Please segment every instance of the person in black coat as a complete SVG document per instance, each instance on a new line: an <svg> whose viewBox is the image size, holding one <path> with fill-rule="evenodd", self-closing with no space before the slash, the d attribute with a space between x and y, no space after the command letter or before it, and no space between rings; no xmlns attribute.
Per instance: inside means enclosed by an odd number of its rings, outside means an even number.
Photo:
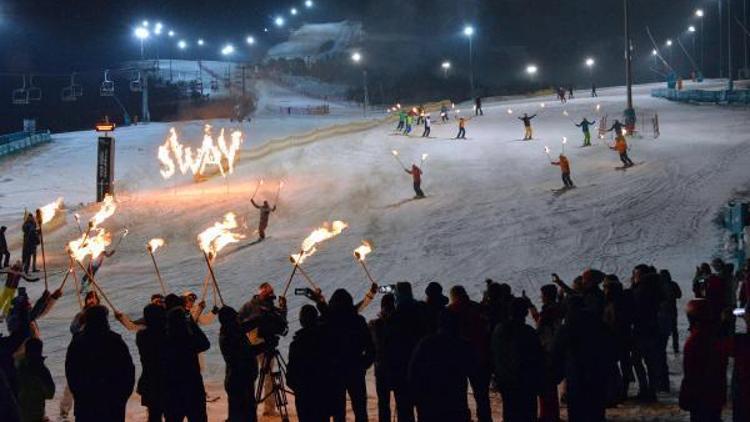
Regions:
<svg viewBox="0 0 750 422"><path fill-rule="evenodd" d="M22 227L23 236L22 255L23 268L24 272L28 274L30 269L34 272L38 272L36 265L36 254L38 245L40 241L39 238L39 234L36 221L32 213L28 215Z"/></svg>
<svg viewBox="0 0 750 422"><path fill-rule="evenodd" d="M294 391L297 414L299 422L321 422L331 420L327 417L332 401L329 382L331 375L335 369L331 362L330 344L319 323L318 313L314 305L303 305L300 311L300 323L302 328L296 332L290 345L287 369L287 384Z"/></svg>
<svg viewBox="0 0 750 422"><path fill-rule="evenodd" d="M440 314L438 332L421 340L412 356L409 369L409 381L414 393L414 397L420 422L465 422L471 419L467 399L468 380L478 371L477 360L470 344L460 336L458 318L454 313L445 311Z"/></svg>
<svg viewBox="0 0 750 422"><path fill-rule="evenodd" d="M198 355L210 349L210 343L204 333L183 308L176 307L167 312L165 360L164 365L167 375L167 387L165 413L167 422L181 422L185 417L190 422L207 422L206 405L206 395L200 369Z"/></svg>
<svg viewBox="0 0 750 422"><path fill-rule="evenodd" d="M414 300L410 282L398 282L395 290L396 302L396 308L391 317L386 324L384 335L385 362L387 370L392 376L393 387L397 413L399 422L414 422L414 403L408 381L408 374L409 360L419 341L423 338L425 333L424 320L424 311L421 305Z"/></svg>
<svg viewBox="0 0 750 422"><path fill-rule="evenodd" d="M352 409L357 422L367 422L367 396L365 378L366 371L372 365L375 355L375 350L365 318L358 314L351 295L345 289L337 289L331 297L326 311L322 316L322 323L328 339L331 343L330 350L333 366L336 370L334 375L332 415L335 421L346 421L346 393L350 397Z"/></svg>
<svg viewBox="0 0 750 422"><path fill-rule="evenodd" d="M135 382L135 369L127 346L119 335L110 330L107 318L108 312L105 307L98 305L86 309L85 314L86 324L82 332L74 336L67 350L65 365L65 372L69 387L73 395L75 404L74 411L77 422L125 421L126 402L131 395Z"/></svg>
<svg viewBox="0 0 750 422"><path fill-rule="evenodd" d="M10 253L9 251L5 233L6 233L7 227L5 226L0 226L0 269L6 268L9 266L10 258Z"/></svg>
<svg viewBox="0 0 750 422"><path fill-rule="evenodd" d="M395 310L395 298L392 294L388 293L381 298L381 310L377 318L368 323L375 348L375 377L378 408L378 422L391 422L391 393L393 390L392 378L388 370L385 358L385 331L388 321Z"/></svg>
<svg viewBox="0 0 750 422"><path fill-rule="evenodd" d="M136 343L139 352L142 370L137 386L137 391L141 396L141 404L148 409L148 422L161 422L164 415L166 387L166 373L164 368L166 339L165 327L166 313L163 307L153 304L149 304L143 310L145 328L136 332Z"/></svg>
<svg viewBox="0 0 750 422"><path fill-rule="evenodd" d="M436 282L430 282L425 290L426 297L422 307L425 315L425 335L435 334L437 331L440 314L444 311L450 300L443 294L442 286Z"/></svg>
<svg viewBox="0 0 750 422"><path fill-rule="evenodd" d="M240 324L237 313L232 307L224 306L219 310L219 319L221 326L219 337L220 349L226 365L224 386L228 396L228 415L227 422L253 422L257 421L255 397L255 382L258 376L257 351L251 344Z"/></svg>
<svg viewBox="0 0 750 422"><path fill-rule="evenodd" d="M536 420L537 412L537 396L543 391L545 380L544 374L547 364L541 342L535 330L525 323L530 305L529 300L524 298L514 298L510 307L509 320L504 324L498 325L492 335L492 353L497 386L503 396L503 419L507 422L520 422Z"/></svg>
<svg viewBox="0 0 750 422"><path fill-rule="evenodd" d="M607 333L604 323L597 311L587 308L583 297L575 295L568 297L566 319L558 332L553 347L554 368L560 371L558 380L564 378L567 384L568 422L593 422L604 421L607 396L606 387L611 368L614 363L614 351L611 345L611 338Z"/></svg>
<svg viewBox="0 0 750 422"><path fill-rule="evenodd" d="M652 267L640 264L633 271L632 280L633 310L634 362L638 370L641 361L646 365L647 383L643 382L644 386L642 390L640 399L650 401L656 400L655 390L669 391L669 381L663 367L666 358L660 355L667 353L662 344L658 316L662 303L666 300L660 277ZM640 378L644 378L641 373Z"/></svg>

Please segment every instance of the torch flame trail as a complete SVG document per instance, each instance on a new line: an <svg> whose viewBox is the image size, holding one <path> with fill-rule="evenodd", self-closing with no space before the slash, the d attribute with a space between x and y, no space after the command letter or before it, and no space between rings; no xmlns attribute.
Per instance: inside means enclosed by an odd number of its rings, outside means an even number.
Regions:
<svg viewBox="0 0 750 422"><path fill-rule="evenodd" d="M149 239L148 246L149 250L153 253L154 252L160 247L165 245L165 243L164 239L158 238L154 238L150 240Z"/></svg>
<svg viewBox="0 0 750 422"><path fill-rule="evenodd" d="M63 198L59 196L55 201L40 208L39 209L41 213L41 221L38 223L41 225L46 224L52 220L55 216L58 209L60 209L63 203Z"/></svg>
<svg viewBox="0 0 750 422"><path fill-rule="evenodd" d="M362 242L363 244L356 248L353 253L355 257L358 261L364 262L367 255L372 252L372 246L370 242L363 240Z"/></svg>
<svg viewBox="0 0 750 422"><path fill-rule="evenodd" d="M337 220L330 224L326 223L321 227L315 230L302 242L301 253L292 255L291 258L296 265L302 264L307 258L311 256L317 251L316 246L320 243L339 235L342 231L348 227L348 224L342 221Z"/></svg>
<svg viewBox="0 0 750 422"><path fill-rule="evenodd" d="M101 207L99 211L94 215L90 221L91 229L96 228L106 220L113 215L116 209L116 205L114 199L111 195L107 194L104 199Z"/></svg>
<svg viewBox="0 0 750 422"><path fill-rule="evenodd" d="M197 237L201 250L215 258L220 250L229 244L238 242L246 237L240 233L230 231L239 227L234 213L230 212L224 215L223 222L217 222L212 226L202 232Z"/></svg>

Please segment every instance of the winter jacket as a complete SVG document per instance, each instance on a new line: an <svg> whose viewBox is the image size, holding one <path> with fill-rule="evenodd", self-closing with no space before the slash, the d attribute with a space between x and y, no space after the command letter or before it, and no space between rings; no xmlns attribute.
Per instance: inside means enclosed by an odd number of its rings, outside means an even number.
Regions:
<svg viewBox="0 0 750 422"><path fill-rule="evenodd" d="M477 372L476 358L470 344L455 333L446 333L441 331L420 341L413 354L409 368L409 382L415 394L414 398L418 411L420 422L462 422L470 420L467 398L467 380Z"/></svg>
<svg viewBox="0 0 750 422"><path fill-rule="evenodd" d="M594 125L596 122L597 121L590 122L586 119L584 118L581 122L580 124L576 124L577 127L581 127L584 133L589 132L589 129L590 125Z"/></svg>
<svg viewBox="0 0 750 422"><path fill-rule="evenodd" d="M456 315L459 323L459 335L470 343L473 349L474 354L479 360L479 364L484 368L489 367L490 363L490 334L487 321L483 317L481 306L476 302L469 300L467 301L458 301L450 304L447 309L451 312Z"/></svg>
<svg viewBox="0 0 750 422"><path fill-rule="evenodd" d="M373 363L375 358L375 349L365 318L356 313L355 307L350 310L329 308L322 316L322 326L326 333L327 339L331 342L330 347L331 359L337 373L344 374L364 374Z"/></svg>
<svg viewBox="0 0 750 422"><path fill-rule="evenodd" d="M331 375L335 370L332 355L332 346L322 326L315 326L301 329L296 332L289 348L287 371L287 384L294 391L296 395L302 397L308 402L327 403L330 407L331 399L329 395L331 388Z"/></svg>
<svg viewBox="0 0 750 422"><path fill-rule="evenodd" d="M259 227L263 228L263 229L267 228L269 219L270 213L276 211L276 206L271 207L269 206L256 204L252 198L251 203L255 208L260 210L260 216Z"/></svg>
<svg viewBox="0 0 750 422"><path fill-rule="evenodd" d="M698 411L720 411L726 403L728 357L731 344L717 335L718 329L709 327L704 324L694 324L684 346L683 363L684 376L681 385L679 397L679 404L682 409L693 412Z"/></svg>
<svg viewBox="0 0 750 422"><path fill-rule="evenodd" d="M39 237L38 230L36 224L33 220L29 220L24 223L22 227L23 235L23 246L24 250L35 250L39 243Z"/></svg>
<svg viewBox="0 0 750 422"><path fill-rule="evenodd" d="M570 165L569 161L567 157L561 156L558 162L554 162L551 164L555 165L560 166L562 174L570 173Z"/></svg>
<svg viewBox="0 0 750 422"><path fill-rule="evenodd" d="M221 326L219 337L219 344L221 352L225 362L225 376L224 385L225 391L229 394L241 394L254 391L255 380L258 376L257 350L251 345L249 340L245 333L241 328L239 322L236 317L229 321L225 321L220 318Z"/></svg>
<svg viewBox="0 0 750 422"><path fill-rule="evenodd" d="M531 127L531 120L536 117L536 114L535 114L531 116L526 116L518 117L519 120L523 121L525 127Z"/></svg>
<svg viewBox="0 0 750 422"><path fill-rule="evenodd" d="M66 380L75 400L74 412L77 422L124 421L126 403L132 392L135 381L135 369L127 346L119 335L105 327L95 327L88 324L81 333L74 336L67 350L65 365Z"/></svg>
<svg viewBox="0 0 750 422"><path fill-rule="evenodd" d="M30 333L29 330L16 330L8 336L4 336L0 335L0 372L3 372L13 393L17 395L18 391L18 378L13 355L21 346L28 337Z"/></svg>
<svg viewBox="0 0 750 422"><path fill-rule="evenodd" d="M0 367L0 419L4 422L20 422L21 420L20 411L15 394L11 389L8 378Z"/></svg>
<svg viewBox="0 0 750 422"><path fill-rule="evenodd" d="M736 384L736 388L733 392L733 397L735 421L746 420L750 415L750 334L737 334L733 337L731 354L734 359L734 365L733 380ZM739 414L743 417L738 418Z"/></svg>
<svg viewBox="0 0 750 422"><path fill-rule="evenodd" d="M615 131L615 133L618 137L622 137L624 125L618 121L616 121L612 126L611 128L607 130L608 132Z"/></svg>
<svg viewBox="0 0 750 422"><path fill-rule="evenodd" d="M627 152L628 148L627 142L626 142L625 138L620 135L618 135L615 142L615 146L614 148L618 153L623 154Z"/></svg>
<svg viewBox="0 0 750 422"><path fill-rule="evenodd" d="M198 355L210 349L210 342L198 325L190 318L178 315L183 311L179 309L174 309L168 312L168 318L164 366L166 371L166 380L167 384L166 403L167 409L182 408L188 403L194 401L205 402L205 391L199 363Z"/></svg>
<svg viewBox="0 0 750 422"><path fill-rule="evenodd" d="M8 246L5 234L5 232L0 232L0 253L9 251L8 250Z"/></svg>
<svg viewBox="0 0 750 422"><path fill-rule="evenodd" d="M158 409L163 409L165 398L165 391L167 388L165 362L168 358L165 354L166 344L166 334L163 326L158 327L147 327L141 330L136 333L136 343L139 352L142 370L137 386L137 391L141 396L141 405L148 407L154 407Z"/></svg>
<svg viewBox="0 0 750 422"><path fill-rule="evenodd" d="M633 312L634 319L633 332L636 337L647 336L653 336L659 334L658 314L663 302L666 300L662 286L661 278L658 274L653 273L642 275L639 282L633 285L632 289L633 295L633 303L634 307Z"/></svg>
<svg viewBox="0 0 750 422"><path fill-rule="evenodd" d="M24 357L17 361L16 365L19 382L19 387L18 400L21 411L21 420L24 422L42 422L45 417L45 401L53 398L55 391L55 385L49 370L44 364L43 360L32 361Z"/></svg>
<svg viewBox="0 0 750 422"><path fill-rule="evenodd" d="M421 183L421 178L422 172L420 168L416 166L413 166L411 170L405 170L408 174L412 175L413 181L413 183Z"/></svg>
<svg viewBox="0 0 750 422"><path fill-rule="evenodd" d="M441 313L445 310L449 300L444 296L440 296L439 298L428 298L420 304L423 312L425 335L429 335L436 334L437 332L438 321Z"/></svg>
<svg viewBox="0 0 750 422"><path fill-rule="evenodd" d="M387 366L386 363L385 336L386 325L391 315L383 315L381 312L376 319L372 320L368 323L368 329L369 329L373 344L375 348L375 355L374 364L376 373L381 374L385 372Z"/></svg>
<svg viewBox="0 0 750 422"><path fill-rule="evenodd" d="M510 321L504 325L496 327L492 335L492 345L493 367L495 372L497 385L501 393L505 394L509 392L524 395L533 395L541 392L543 387L546 364L544 352L538 336L534 329L521 321Z"/></svg>
<svg viewBox="0 0 750 422"><path fill-rule="evenodd" d="M423 338L425 333L424 318L424 312L420 304L413 300L405 300L398 303L394 312L386 323L384 342L385 362L388 370L399 382L407 379L409 360L419 341Z"/></svg>

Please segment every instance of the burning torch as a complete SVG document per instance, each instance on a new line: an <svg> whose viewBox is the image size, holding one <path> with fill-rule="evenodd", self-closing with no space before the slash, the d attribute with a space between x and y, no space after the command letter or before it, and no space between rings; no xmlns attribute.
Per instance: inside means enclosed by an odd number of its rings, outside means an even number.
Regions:
<svg viewBox="0 0 750 422"><path fill-rule="evenodd" d="M406 168L401 160L400 160L398 151L394 149L394 150L391 151L393 156L402 168L406 171Z"/></svg>
<svg viewBox="0 0 750 422"><path fill-rule="evenodd" d="M363 240L361 245L353 251L354 258L359 262L363 269L367 277L373 285L377 285L377 284L371 275L365 263L365 258L372 250L372 246L370 242Z"/></svg>
<svg viewBox="0 0 750 422"><path fill-rule="evenodd" d="M305 277L308 282L317 289L314 282L305 273L300 266L306 259L311 256L317 251L316 246L320 243L339 235L342 231L348 227L347 223L337 220L329 224L326 223L321 227L315 230L303 240L299 254L290 255L290 260L293 265L293 269L289 278L287 281L281 297L286 297L286 294L298 269Z"/></svg>
<svg viewBox="0 0 750 422"><path fill-rule="evenodd" d="M548 157L551 163L552 162L553 162L550 155L550 148L547 146L544 147L545 152Z"/></svg>
<svg viewBox="0 0 750 422"><path fill-rule="evenodd" d="M235 214L230 212L224 215L224 221L214 223L214 225L205 230L197 236L199 246L203 253L206 264L208 268L211 279L222 306L224 306L224 302L215 274L214 269L211 263L211 259L217 257L219 251L229 244L238 242L246 236L239 233L235 233L231 231L238 227Z"/></svg>
<svg viewBox="0 0 750 422"><path fill-rule="evenodd" d="M154 267L157 280L161 288L163 294L165 297L167 293L165 285L161 276L159 268L155 259L155 255L154 254L157 249L165 244L164 240L160 238L155 238L150 240L147 244L146 248L151 258Z"/></svg>

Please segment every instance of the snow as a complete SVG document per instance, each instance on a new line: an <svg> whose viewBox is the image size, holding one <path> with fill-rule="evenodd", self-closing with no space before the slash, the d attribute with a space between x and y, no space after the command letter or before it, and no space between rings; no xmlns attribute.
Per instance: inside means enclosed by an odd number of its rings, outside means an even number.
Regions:
<svg viewBox="0 0 750 422"><path fill-rule="evenodd" d="M391 123L286 149L257 159L241 159L232 177L194 184L187 178L162 181L155 152L171 125L158 123L117 130L118 210L103 226L115 232L127 226L131 233L96 277L117 307L135 318L158 287L144 245L149 238L162 237L167 243L156 255L165 281L172 291L199 290L207 269L196 244L196 235L231 211L237 212L251 241L258 216L247 200L261 177L265 181L256 198L273 200L279 180L284 182L278 211L271 216L268 241L242 250L230 245L219 256L215 271L228 304L238 307L253 294L260 282L269 281L280 291L291 270L287 255L297 252L302 239L324 221L342 219L351 225L343 234L327 242L303 266L328 296L337 288L347 288L358 298L368 289L365 276L351 255L364 238L372 241L375 250L368 256L368 268L382 285L409 279L420 297L428 281L440 281L446 289L460 283L477 299L487 277L512 284L515 294L525 289L532 299L554 271L569 281L588 265L626 278L634 265L643 262L670 269L687 293L694 266L718 252L721 234L713 220L720 207L749 182L750 120L746 109L678 104L649 97L652 84L635 87L635 105L659 113L662 137L630 140L632 159L640 165L626 171L614 171L620 160L603 141L595 139L593 148L578 148L583 134L570 122L587 115L590 121L607 112L611 120L624 109L624 88L599 89L599 98L588 98L585 91L564 106L550 98L528 98L484 103L484 116L467 121L467 140L453 140L458 127L454 120L442 126L433 112L433 139L393 136ZM76 205L94 200L95 136L91 131L55 135L51 144L0 161L0 187L5 197L0 208L0 221L8 225L14 257L18 256L21 208L33 209L64 195L69 214L67 226L44 235L50 270L64 269L63 245L77 236L72 211L88 219L97 207ZM311 129L361 119L355 110L335 109L330 116L312 118L260 116L247 129L246 150L269 139L302 133ZM49 364L62 394L64 351L70 339L68 325L78 307L69 289L50 315L40 322ZM674 395L661 397L665 404L644 408L630 405L609 413L614 420L683 420L686 416L676 408ZM207 355L205 376L209 392L222 395L223 363L217 344L219 326L205 328L213 344ZM558 154L565 135L576 189L556 197L551 190L561 187L559 168L550 165L543 146ZM422 183L428 198L412 202L411 180L389 153L395 148L406 165L428 152ZM533 121L536 140L524 143L518 114L539 112L542 100L546 109ZM183 122L176 126L197 146L203 122ZM128 419L141 420L144 411L134 394ZM226 401L210 405L211 420L223 420ZM294 321L305 299L289 297L290 319ZM376 418L374 385L369 386L371 418ZM123 333L133 355L138 360L133 334ZM42 287L30 284L30 297L37 297ZM375 316L378 302L366 309L365 317ZM56 403L48 405L48 415L57 415ZM231 126L225 121L212 121L215 128ZM679 372L680 360L673 360L672 371ZM465 115L472 105L460 104Z"/></svg>
<svg viewBox="0 0 750 422"><path fill-rule="evenodd" d="M329 23L305 24L290 34L288 41L276 45L270 48L267 54L267 58L280 58L291 59L298 58L306 60L316 60L343 52L354 44L360 42L363 34L361 22L342 21Z"/></svg>

